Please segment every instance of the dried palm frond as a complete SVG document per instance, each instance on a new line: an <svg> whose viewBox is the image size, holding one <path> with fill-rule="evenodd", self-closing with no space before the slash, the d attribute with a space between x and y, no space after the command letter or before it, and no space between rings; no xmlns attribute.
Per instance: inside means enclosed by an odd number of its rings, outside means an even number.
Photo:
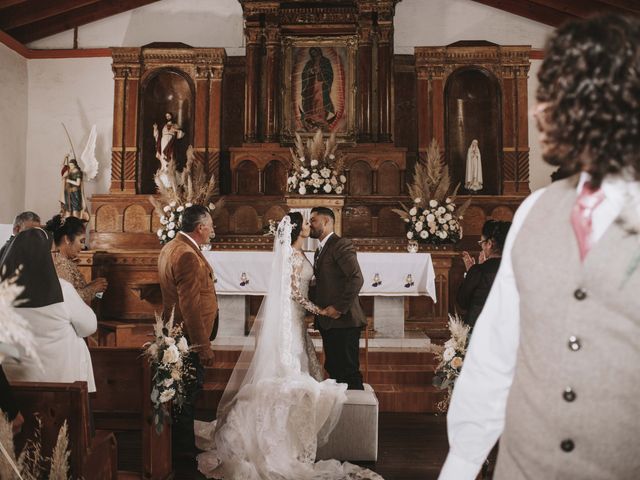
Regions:
<svg viewBox="0 0 640 480"><path fill-rule="evenodd" d="M182 172L178 172L177 167L174 161L169 162L166 172L160 170L154 175L154 180L158 189L158 197L149 197L150 201L155 208L157 213L161 216L165 206L174 202L179 205L184 205L188 203L207 206L212 203L216 188L215 176L207 174L204 163L197 159L193 147L189 146L186 154L187 162Z"/></svg>
<svg viewBox="0 0 640 480"><path fill-rule="evenodd" d="M307 138L306 144L297 132L295 135L294 146L290 148L291 158L291 170L295 172L300 172L305 162L309 162L316 159L319 163L318 169L325 166L339 175L343 172L345 164L344 156L339 153L337 138L335 133L330 134L328 138L325 140L321 129L318 129L312 138Z"/></svg>
<svg viewBox="0 0 640 480"><path fill-rule="evenodd" d="M68 459L69 461L70 452L68 448L68 427L66 419L59 431L56 443L52 453L49 480L68 480L69 468Z"/></svg>
<svg viewBox="0 0 640 480"><path fill-rule="evenodd" d="M44 458L41 451L41 436L42 422L39 416L35 415L37 425L34 431L33 438L28 440L27 441L18 459L18 467L24 480L38 480L41 478L44 471Z"/></svg>
<svg viewBox="0 0 640 480"><path fill-rule="evenodd" d="M19 478L17 462L15 454L13 439L12 424L4 414L5 413L0 413L0 479L10 479Z"/></svg>

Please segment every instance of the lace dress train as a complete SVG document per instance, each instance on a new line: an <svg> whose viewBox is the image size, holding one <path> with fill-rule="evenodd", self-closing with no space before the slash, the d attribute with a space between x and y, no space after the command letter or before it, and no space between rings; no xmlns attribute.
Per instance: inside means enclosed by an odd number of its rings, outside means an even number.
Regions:
<svg viewBox="0 0 640 480"><path fill-rule="evenodd" d="M229 405L216 423L195 422L197 447L206 451L198 456L198 468L206 477L239 480L321 480L360 479L383 480L380 476L366 469L334 460L315 462L316 448L325 442L340 417L342 406L346 400L346 385L337 383L332 379L325 380L304 322L305 310L318 314L319 308L307 299L308 287L314 271L302 252L293 252L291 256L291 342L284 342L288 350L281 352L285 364L295 368L284 368L276 374L243 384ZM288 362L290 354L294 362Z"/></svg>

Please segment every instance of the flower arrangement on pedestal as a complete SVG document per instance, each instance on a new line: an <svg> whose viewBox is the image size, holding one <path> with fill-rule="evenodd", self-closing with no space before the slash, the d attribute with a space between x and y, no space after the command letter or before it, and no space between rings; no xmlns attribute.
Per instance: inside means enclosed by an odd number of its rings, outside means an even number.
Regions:
<svg viewBox="0 0 640 480"><path fill-rule="evenodd" d="M213 204L215 188L215 175L207 176L203 163L196 160L192 146L188 146L187 155L187 163L182 172L178 172L174 161L170 161L166 170L159 169L154 176L154 180L158 189L159 198L150 197L151 202L158 213L162 227L156 231L159 240L163 244L168 242L176 236L181 226L182 213L184 209L194 205L207 205L213 217L216 210L222 206L223 202L222 198Z"/></svg>
<svg viewBox="0 0 640 480"><path fill-rule="evenodd" d="M442 161L438 144L434 139L428 149L426 163L421 160L416 164L413 184L408 185L410 195L413 200L413 206L407 206L401 203L402 209L393 209L406 223L407 231L406 235L411 243L444 244L457 242L463 237L461 220L471 200L467 200L461 207L456 207L455 200L458 186L450 193L450 179L448 168Z"/></svg>
<svg viewBox="0 0 640 480"><path fill-rule="evenodd" d="M165 323L157 313L154 328L155 340L143 345L145 355L151 364L152 374L152 384L151 399L153 406L153 419L156 431L160 433L167 418L171 418L169 414L169 405L173 402L173 407L179 410L184 403L192 400L187 397L187 385L195 379L193 368L189 359L190 347L183 333L182 324L174 325L173 312L171 318Z"/></svg>
<svg viewBox="0 0 640 480"><path fill-rule="evenodd" d="M438 409L443 412L447 410L455 382L460 373L467 350L470 327L462 322L457 316L449 315L449 329L451 336L445 343L443 347L439 348L435 351L435 357L440 361L436 368L432 383L439 389L447 391L446 397L437 404Z"/></svg>
<svg viewBox="0 0 640 480"><path fill-rule="evenodd" d="M333 132L325 142L322 132L319 128L312 139L308 139L306 145L297 132L294 146L291 150L292 161L291 170L287 182L287 188L289 192L302 195L309 194L343 194L346 182L346 177L343 173L344 167L344 160L337 150L336 136Z"/></svg>

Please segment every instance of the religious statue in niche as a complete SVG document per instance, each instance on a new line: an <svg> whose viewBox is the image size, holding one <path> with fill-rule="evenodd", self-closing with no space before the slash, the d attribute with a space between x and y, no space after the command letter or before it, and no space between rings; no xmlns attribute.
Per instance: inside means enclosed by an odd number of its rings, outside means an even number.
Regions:
<svg viewBox="0 0 640 480"><path fill-rule="evenodd" d="M309 57L303 69L301 76L301 107L299 107L300 120L307 130L322 128L328 129L336 118L336 111L331 96L334 77L333 68L329 59L323 55L321 48L313 47L308 49Z"/></svg>
<svg viewBox="0 0 640 480"><path fill-rule="evenodd" d="M153 123L153 133L156 144L156 158L160 161L161 165L160 169L164 172L166 172L170 161L175 160L174 155L174 151L176 140L182 139L185 135L185 132L181 129L180 125L174 122L172 113L167 112L165 115L165 123L160 130L157 123Z"/></svg>
<svg viewBox="0 0 640 480"><path fill-rule="evenodd" d="M90 217L84 191L84 180L94 180L98 172L98 162L95 154L97 135L97 127L93 125L88 138L87 143L78 161L68 132L63 123L63 125L71 146L71 154L66 154L61 172L62 184L62 190L60 199L61 215L65 217L73 216L88 221Z"/></svg>
<svg viewBox="0 0 640 480"><path fill-rule="evenodd" d="M479 148L477 139L473 139L468 149L466 161L465 188L474 193L482 190L483 186L482 166L480 149Z"/></svg>

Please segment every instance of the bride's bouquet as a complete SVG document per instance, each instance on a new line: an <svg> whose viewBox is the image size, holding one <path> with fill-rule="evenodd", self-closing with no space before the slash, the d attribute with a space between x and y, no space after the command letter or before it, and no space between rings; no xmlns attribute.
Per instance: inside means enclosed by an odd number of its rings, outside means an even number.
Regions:
<svg viewBox="0 0 640 480"><path fill-rule="evenodd" d="M306 146L297 132L294 146L291 150L292 161L290 174L287 181L288 191L302 195L310 193L317 194L343 194L346 182L346 177L343 173L344 167L344 160L337 150L336 136L334 132L325 142L322 132L319 128L313 138L307 140Z"/></svg>
<svg viewBox="0 0 640 480"><path fill-rule="evenodd" d="M174 407L179 410L185 402L190 401L187 397L187 385L195 379L193 368L189 360L190 347L183 333L181 324L175 326L172 312L171 318L165 323L160 315L156 314L156 322L154 326L155 341L144 344L144 354L150 361L152 372L152 387L151 398L153 405L153 418L157 433L162 431L165 420L170 417L169 408L172 401Z"/></svg>
<svg viewBox="0 0 640 480"><path fill-rule="evenodd" d="M437 404L438 409L443 412L447 410L455 382L459 376L467 350L470 327L462 322L457 316L449 315L449 322L448 324L451 335L442 348L435 351L435 355L439 362L433 378L433 385L442 390L446 390L447 394L445 398Z"/></svg>

